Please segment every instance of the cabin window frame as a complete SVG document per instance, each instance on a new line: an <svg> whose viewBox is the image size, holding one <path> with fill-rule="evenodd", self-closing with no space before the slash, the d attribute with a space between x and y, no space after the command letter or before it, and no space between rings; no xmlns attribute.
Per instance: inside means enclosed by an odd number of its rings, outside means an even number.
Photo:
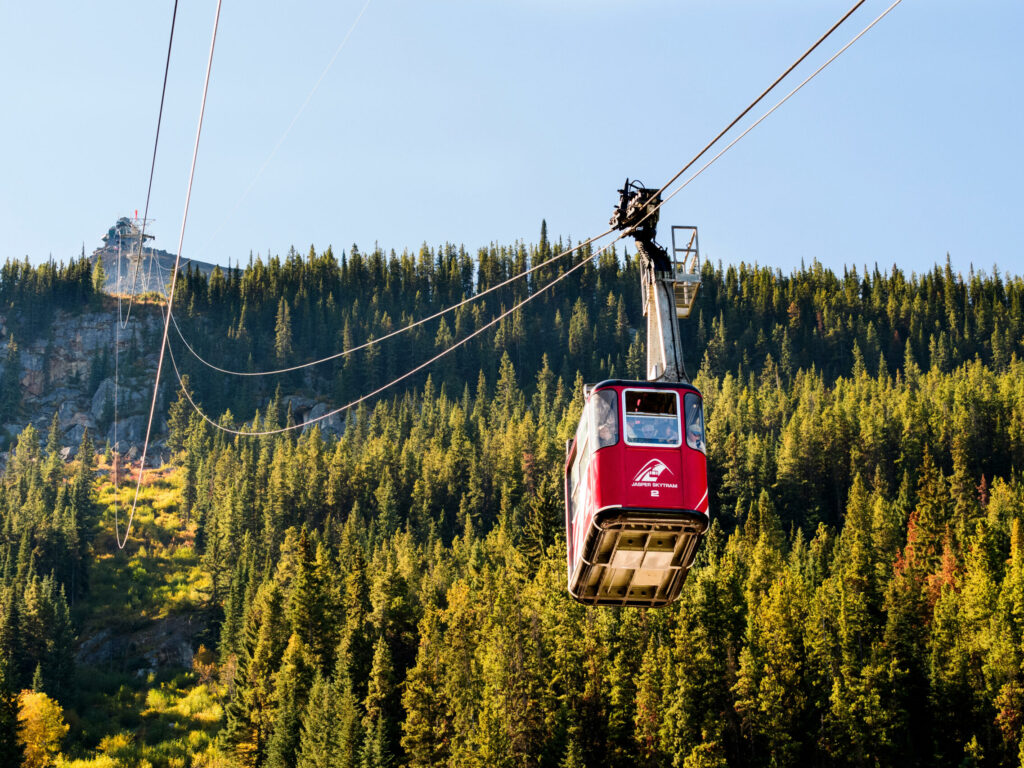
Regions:
<svg viewBox="0 0 1024 768"><path fill-rule="evenodd" d="M618 400L617 393L612 389L602 389L592 394L587 405L593 438L593 452L618 444L622 431L619 426L621 421L618 411ZM600 431L605 424L598 423L597 404L598 398L607 405L608 409L606 413L612 417L610 425L612 432L611 436L607 438L601 438Z"/></svg>
<svg viewBox="0 0 1024 768"><path fill-rule="evenodd" d="M686 440L688 447L707 455L707 448L706 425L704 417L703 404L702 396L694 392L687 392L684 397L683 402L683 407L685 424ZM698 407L696 411L699 424L699 440L691 439L691 432L690 403L695 400Z"/></svg>
<svg viewBox="0 0 1024 768"><path fill-rule="evenodd" d="M625 444L634 447L674 449L681 447L683 440L683 429L680 397L678 391L665 389L634 387L622 389L621 403L623 428L622 433ZM627 395L632 392L651 393L662 395L671 395L675 400L676 439L674 443L654 442L647 440L630 438L628 426L629 413L626 401ZM656 418L666 418L653 413L646 415Z"/></svg>
<svg viewBox="0 0 1024 768"><path fill-rule="evenodd" d="M571 519L574 523L581 508L585 506L587 499L586 491L579 490L586 487L587 473L589 469L591 449L590 442L590 418L582 418L578 427L575 439L574 456L570 469L570 491L572 511Z"/></svg>

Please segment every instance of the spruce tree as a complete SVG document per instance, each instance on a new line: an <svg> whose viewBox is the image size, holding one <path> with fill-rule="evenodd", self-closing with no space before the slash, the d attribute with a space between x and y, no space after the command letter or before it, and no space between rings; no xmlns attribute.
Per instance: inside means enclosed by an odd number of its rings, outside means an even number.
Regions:
<svg viewBox="0 0 1024 768"><path fill-rule="evenodd" d="M300 744L302 715L306 707L313 672L300 639L293 634L285 651L279 668L274 676L274 699L276 707L273 727L267 750L267 768L290 768L296 764L296 754Z"/></svg>
<svg viewBox="0 0 1024 768"><path fill-rule="evenodd" d="M341 763L338 728L339 710L338 692L335 688L332 680L317 673L313 681L302 719L300 740L297 752L296 768L333 768Z"/></svg>
<svg viewBox="0 0 1024 768"><path fill-rule="evenodd" d="M278 363L284 363L292 353L292 330L291 311L288 303L282 295L278 305L274 335L274 346L275 358Z"/></svg>
<svg viewBox="0 0 1024 768"><path fill-rule="evenodd" d="M91 283L94 294L99 294L104 293L107 279L106 272L103 263L102 256L98 255L93 267L91 277Z"/></svg>
<svg viewBox="0 0 1024 768"><path fill-rule="evenodd" d="M0 765L15 767L21 765L24 758L24 751L23 746L18 738L18 696L11 681L7 659L4 654L0 652Z"/></svg>
<svg viewBox="0 0 1024 768"><path fill-rule="evenodd" d="M390 768L397 763L397 724L393 720L393 700L395 693L394 673L391 656L387 644L381 636L376 643L364 707L365 711L362 726L364 734L360 755L361 768Z"/></svg>

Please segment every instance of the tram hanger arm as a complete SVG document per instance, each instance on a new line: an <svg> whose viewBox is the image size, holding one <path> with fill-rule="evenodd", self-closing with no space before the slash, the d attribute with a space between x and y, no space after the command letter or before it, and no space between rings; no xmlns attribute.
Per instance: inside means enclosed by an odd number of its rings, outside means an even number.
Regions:
<svg viewBox="0 0 1024 768"><path fill-rule="evenodd" d="M659 245L655 240L661 197L657 190L644 187L636 179L632 182L627 178L610 221L611 226L623 231L634 238L641 265L641 285L644 314L647 318L647 377L649 381L688 382L684 366L680 331L676 313L676 302L673 286L675 279L672 262L665 248Z"/></svg>

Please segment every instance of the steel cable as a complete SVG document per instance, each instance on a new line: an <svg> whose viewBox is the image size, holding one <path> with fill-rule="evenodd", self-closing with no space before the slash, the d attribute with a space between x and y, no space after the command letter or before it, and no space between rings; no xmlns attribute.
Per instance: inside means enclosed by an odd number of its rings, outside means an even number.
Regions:
<svg viewBox="0 0 1024 768"><path fill-rule="evenodd" d="M122 232L118 226L117 277L116 287L118 306L118 318L115 328L115 363L113 409L114 457L113 461L115 518L115 533L119 527L120 489L118 459L118 437L117 432L118 418L120 331L126 328L130 318L135 296L139 270L145 238L145 227L147 219L155 170L155 166L167 86L178 4L178 0L174 0L160 101L143 218L140 233L140 243L134 270L127 312L122 312L121 277L122 251Z"/></svg>
<svg viewBox="0 0 1024 768"><path fill-rule="evenodd" d="M773 90L822 43L846 21L867 0L859 0L837 21L770 85L676 174L656 192L656 196L662 193L691 167L708 151L730 130Z"/></svg>
<svg viewBox="0 0 1024 768"><path fill-rule="evenodd" d="M124 330L131 315L132 306L134 302L136 285L144 247L145 235L145 229L150 201L161 125L166 92L178 3L179 0L175 0L173 9L170 33L157 122L146 200L140 233L139 248L136 260L128 307L126 315L122 318L121 313L120 283L117 287L118 297L119 323Z"/></svg>
<svg viewBox="0 0 1024 768"><path fill-rule="evenodd" d="M721 150L682 184L672 191L656 208L659 208L670 200L743 138L799 91L828 66L902 2L902 0L894 0L894 2L868 25L785 96Z"/></svg>
<svg viewBox="0 0 1024 768"><path fill-rule="evenodd" d="M228 221L234 214L251 191L278 151L283 144L296 123L308 105L337 58L348 42L350 38L372 1L367 0L351 25L315 84L283 133L248 185L227 215L221 219L220 225L208 239L205 245L196 252L202 256L214 241Z"/></svg>
<svg viewBox="0 0 1024 768"><path fill-rule="evenodd" d="M179 337L186 348L199 362L211 369L227 375L244 376L253 376L276 375L295 371L321 364L347 355L398 335L444 315L479 298L489 292L495 290L536 270L584 246L602 238L614 231L610 229L600 235L589 239L574 248L565 251L540 264L534 266L522 273L452 306L390 333L377 339L373 339L361 345L309 362L283 368L265 371L235 371L223 368L204 359L188 341L172 313L171 320ZM733 127L759 103L786 77L815 50L867 0L859 0L837 21L809 48L745 109L720 132L692 159L663 186L658 190L657 194L661 194L666 189L693 165ZM266 162L268 162L285 138L320 83L327 70L323 73L311 92L300 110ZM347 36L335 54L335 58L348 38ZM654 211L650 211L641 221L647 218ZM333 57L327 68L328 70L335 59ZM703 167L695 176L704 170L710 163ZM659 210L660 205L652 210ZM672 195L678 193L678 188ZM353 26L359 21L358 17ZM367 9L364 5L363 12Z"/></svg>
<svg viewBox="0 0 1024 768"><path fill-rule="evenodd" d="M201 357L184 336L173 313L171 320L184 346L199 362L211 369L224 374L238 376L263 376L281 374L315 366L336 359L341 358L399 335L456 310L489 294L601 239L612 233L612 228L599 235L592 237L484 290L444 309L382 336L359 345L333 354L323 358L292 366L273 370L244 372L226 369L213 364Z"/></svg>
<svg viewBox="0 0 1024 768"><path fill-rule="evenodd" d="M509 309L501 313L487 323L419 365L372 391L342 406L329 411L315 418L306 420L298 424L270 430L237 430L220 424L206 414L194 400L184 384L170 345L168 345L174 370L182 392L197 414L206 422L220 431L237 436L250 437L261 437L279 434L304 428L342 413L377 395L421 371L489 329L577 270L587 265L626 235L619 235L594 254L585 258L563 273L557 276Z"/></svg>
<svg viewBox="0 0 1024 768"><path fill-rule="evenodd" d="M182 392L194 410L204 421L220 431L238 436L253 437L270 436L304 428L337 415L360 404L421 371L489 329L577 270L590 262L626 235L621 233L595 254L584 259L478 329L427 360L378 388L340 407L297 424L270 430L237 430L220 424L203 412L184 385L171 348L166 343L166 334L172 318L172 295L168 297L165 318L165 342ZM645 218L660 208L752 130L828 66L902 2L895 0L892 4L844 46L708 162L647 214ZM658 192L663 192L689 168L732 127L771 91L785 77L865 1L861 0L761 95L705 148L665 185ZM607 233L587 241L603 238Z"/></svg>
<svg viewBox="0 0 1024 768"><path fill-rule="evenodd" d="M115 506L115 531L119 549L124 549L129 537L141 490L146 460L159 392L160 377L164 358L164 353L168 346L169 320L173 303L175 284L179 266L192 188L210 79L222 0L218 0L215 15L197 129L192 158L176 257L167 299L167 316L165 320L151 404L140 463L138 479L130 514L123 541L120 537L118 520Z"/></svg>

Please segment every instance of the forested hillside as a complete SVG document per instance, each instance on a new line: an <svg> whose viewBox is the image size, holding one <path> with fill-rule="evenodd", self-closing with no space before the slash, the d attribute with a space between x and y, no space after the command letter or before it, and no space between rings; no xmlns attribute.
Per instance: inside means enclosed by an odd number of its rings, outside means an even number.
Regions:
<svg viewBox="0 0 1024 768"><path fill-rule="evenodd" d="M706 265L697 313L684 327L690 371L706 399L713 525L678 603L661 610L584 608L565 594L562 481L565 439L576 429L583 381L640 375L644 353L636 264L610 252L435 366L348 415L343 428L235 439L205 425L181 396L169 407L167 440L175 458L145 528L122 554L113 550L110 478L87 443L69 465L31 429L22 434L5 470L0 498L0 735L0 764L20 750L11 730L19 691L32 690L61 705L72 728L59 747L74 765L409 766L1019 765L1024 759L1024 348L1024 280L941 267L921 277L861 266L837 275L816 263L787 276L759 267ZM500 282L559 249L543 235L538 246L491 247L473 256L452 245L405 255L315 252L202 274L186 272L175 299L182 331L199 354L223 368L246 371L293 365L378 337ZM88 575L138 571L141 562L189 574L197 592L178 607L204 624L208 642L189 673L164 682L146 712L198 694L205 712L160 729L129 720L95 723L69 641L102 608ZM224 422L270 428L286 425L315 401L341 405L404 372L544 285L559 270L546 268L431 323L321 367L265 380L232 378L203 368L172 335L173 348L196 403ZM9 310L44 288L29 266L0 274L0 298Z"/></svg>

